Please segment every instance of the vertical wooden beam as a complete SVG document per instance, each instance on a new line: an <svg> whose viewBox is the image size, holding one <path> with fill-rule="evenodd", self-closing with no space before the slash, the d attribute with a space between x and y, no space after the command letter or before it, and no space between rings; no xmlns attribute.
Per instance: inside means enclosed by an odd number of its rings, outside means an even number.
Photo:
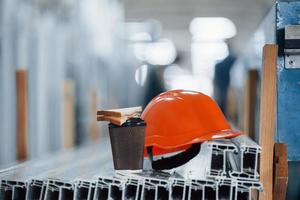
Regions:
<svg viewBox="0 0 300 200"><path fill-rule="evenodd" d="M261 91L260 114L259 141L262 148L262 151L260 159L260 179L263 185L264 190L259 196L259 200L272 200L273 188L273 160L274 144L276 108L276 93L277 67L278 45L265 45L263 49L263 64L261 80Z"/></svg>
<svg viewBox="0 0 300 200"><path fill-rule="evenodd" d="M282 143L276 143L274 147L274 181L273 196L273 200L285 200L286 198L287 187L288 181L288 171L287 152L286 145Z"/></svg>
<svg viewBox="0 0 300 200"><path fill-rule="evenodd" d="M64 84L64 147L67 148L71 148L73 147L75 142L74 139L74 94L74 84L72 81L68 80L66 80Z"/></svg>
<svg viewBox="0 0 300 200"><path fill-rule="evenodd" d="M238 116L237 105L238 105L237 101L238 97L237 96L237 92L234 88L230 87L231 88L228 88L227 102L226 104L227 110L226 108L226 113L225 113L230 121L234 124L238 124ZM240 127L240 124L239 125Z"/></svg>
<svg viewBox="0 0 300 200"><path fill-rule="evenodd" d="M16 72L16 115L17 141L17 158L20 162L21 161L25 160L27 157L27 71L24 69L18 69Z"/></svg>
<svg viewBox="0 0 300 200"><path fill-rule="evenodd" d="M247 74L247 77L244 89L243 109L242 113L241 126L242 131L243 129L244 134L255 140L255 121L256 107L257 89L258 75L258 71L255 69L250 69ZM251 194L252 199L258 199L258 194L257 190L253 190L252 189Z"/></svg>
<svg viewBox="0 0 300 200"><path fill-rule="evenodd" d="M98 129L98 125L96 116L97 114L97 96L96 91L92 91L91 94L90 111L90 118L89 133L90 139L93 141L98 140L99 136Z"/></svg>
<svg viewBox="0 0 300 200"><path fill-rule="evenodd" d="M257 88L258 72L256 69L252 69L248 71L247 80L246 79L243 107L244 107L243 112L243 127L242 129L244 133L250 137L250 138L255 139L255 117L257 92Z"/></svg>

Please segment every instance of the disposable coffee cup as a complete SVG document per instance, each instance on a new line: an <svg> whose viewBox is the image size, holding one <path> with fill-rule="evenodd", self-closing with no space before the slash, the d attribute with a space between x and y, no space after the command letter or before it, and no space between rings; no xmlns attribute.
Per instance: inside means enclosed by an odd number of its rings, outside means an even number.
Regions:
<svg viewBox="0 0 300 200"><path fill-rule="evenodd" d="M146 124L142 119L138 118L131 118L125 122L122 126L118 126L111 123L109 125L109 131L112 151L113 157L113 161L115 170L139 170L143 169L144 149L145 128Z"/></svg>

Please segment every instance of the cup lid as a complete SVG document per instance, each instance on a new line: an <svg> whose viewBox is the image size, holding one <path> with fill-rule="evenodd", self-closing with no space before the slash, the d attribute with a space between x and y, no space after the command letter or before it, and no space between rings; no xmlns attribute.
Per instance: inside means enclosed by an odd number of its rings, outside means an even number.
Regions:
<svg viewBox="0 0 300 200"><path fill-rule="evenodd" d="M127 120L127 121L120 126L110 123L109 124L109 128L125 127L141 126L146 126L146 125L145 121L138 117L134 117Z"/></svg>

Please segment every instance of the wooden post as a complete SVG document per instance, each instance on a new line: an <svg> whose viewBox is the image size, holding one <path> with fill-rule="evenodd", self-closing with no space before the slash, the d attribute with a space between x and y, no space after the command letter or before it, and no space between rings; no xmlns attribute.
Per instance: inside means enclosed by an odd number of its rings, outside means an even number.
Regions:
<svg viewBox="0 0 300 200"><path fill-rule="evenodd" d="M285 200L286 198L287 187L288 181L288 171L287 152L286 145L282 143L276 143L274 147L274 181L273 196L273 200Z"/></svg>
<svg viewBox="0 0 300 200"><path fill-rule="evenodd" d="M20 161L27 159L27 71L24 69L18 69L16 72L16 115L17 141L17 159Z"/></svg>
<svg viewBox="0 0 300 200"><path fill-rule="evenodd" d="M233 124L238 124L238 117L237 104L238 106L237 99L237 92L234 88L230 87L231 88L228 88L227 102L226 105L227 109L226 110L226 114L230 120Z"/></svg>
<svg viewBox="0 0 300 200"><path fill-rule="evenodd" d="M72 148L74 145L74 100L74 85L72 81L68 80L66 80L64 84L64 147L67 148Z"/></svg>
<svg viewBox="0 0 300 200"><path fill-rule="evenodd" d="M252 69L248 71L247 80L245 85L245 89L243 107L244 105L243 114L243 132L250 137L250 138L255 139L255 120L256 102L257 94L256 96L257 90L257 86L258 74L257 70L253 69Z"/></svg>
<svg viewBox="0 0 300 200"><path fill-rule="evenodd" d="M259 141L262 148L262 151L260 159L260 179L263 185L264 190L259 196L259 200L272 200L273 188L273 160L275 127L276 105L276 99L277 95L276 90L277 71L277 67L278 45L265 45L263 49L263 64L261 80L261 91L260 114Z"/></svg>
<svg viewBox="0 0 300 200"><path fill-rule="evenodd" d="M92 91L91 94L90 111L90 118L89 135L91 140L93 141L98 140L99 137L98 126L96 115L97 115L97 96L96 91Z"/></svg>
<svg viewBox="0 0 300 200"><path fill-rule="evenodd" d="M255 69L250 69L247 74L247 78L244 89L243 109L242 113L241 126L242 131L243 129L244 134L255 140L255 121L256 107L257 89L258 75L258 71ZM252 199L258 199L258 194L257 190L253 190L252 189L251 194Z"/></svg>

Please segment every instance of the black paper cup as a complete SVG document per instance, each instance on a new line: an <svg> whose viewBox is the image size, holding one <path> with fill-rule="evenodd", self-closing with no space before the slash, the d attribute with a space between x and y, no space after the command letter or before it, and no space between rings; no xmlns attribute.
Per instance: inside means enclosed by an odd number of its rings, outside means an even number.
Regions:
<svg viewBox="0 0 300 200"><path fill-rule="evenodd" d="M146 124L142 119L138 118L131 118L125 122L122 126L118 126L111 123L109 125L109 130L114 166L115 170L138 170L143 169L144 149L145 128Z"/></svg>

